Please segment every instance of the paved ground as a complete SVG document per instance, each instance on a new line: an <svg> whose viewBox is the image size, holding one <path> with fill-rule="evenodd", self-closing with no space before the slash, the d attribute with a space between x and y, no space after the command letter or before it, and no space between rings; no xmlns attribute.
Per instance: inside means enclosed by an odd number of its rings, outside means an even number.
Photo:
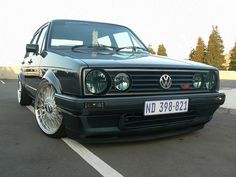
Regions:
<svg viewBox="0 0 236 177"><path fill-rule="evenodd" d="M214 116L214 119L206 125L204 129L187 135L159 140L144 142L132 143L104 144L100 145L88 144L84 145L85 149L92 153L108 165L113 169L118 172L117 176L134 177L198 177L234 177L236 173L236 115L217 112ZM16 81L7 81L0 82L0 132L1 136L0 147L0 177L80 177L101 176L100 173L91 166L60 139L52 139L47 137L40 132L35 121L34 116L27 108L18 105L16 99ZM236 88L236 82L222 81L222 87L230 89ZM106 177L112 177L116 175L109 175Z"/></svg>
<svg viewBox="0 0 236 177"><path fill-rule="evenodd" d="M236 80L221 80L220 82L220 86L221 88L220 89L224 90L236 88Z"/></svg>
<svg viewBox="0 0 236 177"><path fill-rule="evenodd" d="M28 109L17 104L16 97L16 81L5 81L5 84L0 83L0 132L1 136L0 147L0 177L75 177L82 176L86 177L93 176L99 176L99 174L90 166L78 156L64 143L59 139L52 139L45 136L39 131L33 114Z"/></svg>
<svg viewBox="0 0 236 177"><path fill-rule="evenodd" d="M234 114L236 114L236 80L232 81L233 80L222 80L220 84L221 85L220 90L226 94L226 100L224 104L220 107L224 109L219 109L223 112L228 112Z"/></svg>

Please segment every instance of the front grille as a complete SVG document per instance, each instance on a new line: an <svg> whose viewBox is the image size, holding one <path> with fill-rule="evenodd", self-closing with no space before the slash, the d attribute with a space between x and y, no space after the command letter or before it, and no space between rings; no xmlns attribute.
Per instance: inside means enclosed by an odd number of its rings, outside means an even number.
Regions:
<svg viewBox="0 0 236 177"><path fill-rule="evenodd" d="M120 120L120 128L123 129L132 129L139 128L158 127L170 126L172 125L188 123L192 122L196 117L196 111L190 111L186 113L169 114L165 115L145 116L144 117L141 113L137 114L124 114Z"/></svg>

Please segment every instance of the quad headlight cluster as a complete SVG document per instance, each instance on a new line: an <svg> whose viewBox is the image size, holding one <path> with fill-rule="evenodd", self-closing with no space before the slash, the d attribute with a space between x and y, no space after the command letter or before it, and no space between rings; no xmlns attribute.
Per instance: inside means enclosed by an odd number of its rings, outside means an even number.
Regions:
<svg viewBox="0 0 236 177"><path fill-rule="evenodd" d="M206 73L198 73L194 74L193 79L193 86L195 89L199 89L201 88L205 89L210 90L216 89L217 85L217 81L216 74L215 72L208 72Z"/></svg>
<svg viewBox="0 0 236 177"><path fill-rule="evenodd" d="M128 74L121 72L123 73L117 73L112 79L111 77L108 73L103 70L100 70L96 69L88 72L85 77L85 85L88 92L95 95L103 94L107 92L112 85L113 85L116 90L121 92L125 92L126 91L130 88L131 82L131 80Z"/></svg>
<svg viewBox="0 0 236 177"><path fill-rule="evenodd" d="M85 75L85 83L84 88L86 93L94 95L98 95L105 94L112 88L113 91L114 89L118 92L124 92L128 91L131 86L132 81L130 76L127 73L123 72L112 73L112 74L103 70L97 69L92 69L94 70L89 70ZM218 88L218 78L217 73L213 71L208 71L210 72L203 72L195 73L193 76L192 81L192 85L194 89L209 90L217 90Z"/></svg>

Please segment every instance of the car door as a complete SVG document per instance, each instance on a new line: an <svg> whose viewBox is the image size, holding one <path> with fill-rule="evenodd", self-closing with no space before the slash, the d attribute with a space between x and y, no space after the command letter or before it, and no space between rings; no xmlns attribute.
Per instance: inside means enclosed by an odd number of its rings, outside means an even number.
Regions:
<svg viewBox="0 0 236 177"><path fill-rule="evenodd" d="M41 74L40 66L39 68L42 59L42 55L41 55L43 50L45 39L47 33L48 27L48 25L45 25L35 34L33 40L32 38L31 44L37 44L39 47L39 52L37 53L31 53L33 52L26 53L25 58L23 62L24 68L23 70L25 78L26 85L26 89L33 95L35 95L37 87L40 82L42 77L42 72Z"/></svg>

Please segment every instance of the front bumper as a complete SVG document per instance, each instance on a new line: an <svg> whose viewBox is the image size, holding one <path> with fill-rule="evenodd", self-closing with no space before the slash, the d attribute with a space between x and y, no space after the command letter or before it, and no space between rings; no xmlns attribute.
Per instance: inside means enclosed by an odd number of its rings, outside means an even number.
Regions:
<svg viewBox="0 0 236 177"><path fill-rule="evenodd" d="M218 107L224 103L225 99L225 93L202 93L200 94L192 94L170 95L146 96L113 97L99 98L80 98L56 94L56 103L63 113L65 126L68 136L94 139L95 138L101 138L134 135L155 134L170 134L170 135L176 134L180 133L184 130L195 130L203 127L204 124L210 120ZM170 114L154 116L143 116L145 101L179 99L184 99L189 98L189 111L185 113ZM100 108L93 107L88 109L88 102L90 106L94 103L101 106Z"/></svg>

